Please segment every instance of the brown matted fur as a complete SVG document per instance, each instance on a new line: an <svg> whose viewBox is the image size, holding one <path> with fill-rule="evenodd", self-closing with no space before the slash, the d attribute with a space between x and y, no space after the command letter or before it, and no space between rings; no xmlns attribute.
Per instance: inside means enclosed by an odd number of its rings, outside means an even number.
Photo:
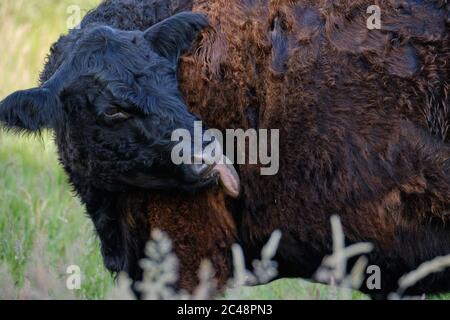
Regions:
<svg viewBox="0 0 450 320"><path fill-rule="evenodd" d="M239 165L243 189L240 212L235 215L240 240L250 254L255 253L273 230L279 228L284 235L278 254L281 276L311 276L324 254L330 252L329 218L333 213L341 215L348 242L371 241L376 247L370 261L381 266L383 273L383 293L395 289L398 277L428 259L450 253L449 205L450 201L450 150L448 145L449 71L450 53L448 27L448 3L444 1L377 1L382 13L382 30L366 29L367 8L374 1L314 1L215 0L193 2L193 10L207 13L213 28L204 32L193 52L183 58L180 69L180 84L189 106L208 126L224 130L228 128L257 128L280 129L280 173L273 177L259 176L259 166ZM449 274L445 273L419 284L416 292L448 290L450 285Z"/></svg>

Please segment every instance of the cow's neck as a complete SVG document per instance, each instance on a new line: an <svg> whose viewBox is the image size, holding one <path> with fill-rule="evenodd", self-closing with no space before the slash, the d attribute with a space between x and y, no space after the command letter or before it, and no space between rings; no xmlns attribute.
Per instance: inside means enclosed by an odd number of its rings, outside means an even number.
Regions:
<svg viewBox="0 0 450 320"><path fill-rule="evenodd" d="M238 241L237 229L232 212L233 203L226 197L218 186L195 195L187 194L176 194L172 192L145 192L111 193L100 191L91 191L82 198L92 219L101 242L103 258L106 266L110 271L117 272L125 271L129 273L133 280L140 280L141 274L139 267L139 260L143 258L145 245L151 238L152 231L158 229L165 232L173 242L173 250L179 259L180 273L179 285L182 289L193 290L198 284L198 270L203 260L209 260L212 264L220 285L223 286L231 275L231 246Z"/></svg>

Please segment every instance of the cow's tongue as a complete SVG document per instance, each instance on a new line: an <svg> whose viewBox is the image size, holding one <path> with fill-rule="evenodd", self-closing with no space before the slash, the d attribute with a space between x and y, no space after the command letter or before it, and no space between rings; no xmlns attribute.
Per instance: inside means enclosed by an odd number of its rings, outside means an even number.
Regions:
<svg viewBox="0 0 450 320"><path fill-rule="evenodd" d="M223 155L221 160L218 163L211 166L211 172L214 172L218 174L220 184L223 188L226 194L234 198L238 198L240 194L241 189L240 184L240 179L238 174L236 170L227 157ZM203 161L202 156L198 157L194 156L194 158Z"/></svg>
<svg viewBox="0 0 450 320"><path fill-rule="evenodd" d="M225 193L234 198L238 198L240 194L240 179L238 174L236 170L232 164L228 164L230 163L224 155L221 163L217 164L213 169L213 171L219 173L219 179L220 183L224 189Z"/></svg>

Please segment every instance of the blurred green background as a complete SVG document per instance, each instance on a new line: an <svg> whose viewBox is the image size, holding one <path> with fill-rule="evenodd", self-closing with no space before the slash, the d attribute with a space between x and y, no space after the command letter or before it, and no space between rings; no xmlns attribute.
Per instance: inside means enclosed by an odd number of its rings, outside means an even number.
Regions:
<svg viewBox="0 0 450 320"><path fill-rule="evenodd" d="M54 292L47 278L42 273L51 272L65 289L66 267L73 264L80 266L83 275L81 290L75 292L75 297L83 299L103 299L114 284L113 279L103 266L98 243L91 223L67 182L65 175L58 162L53 142L49 131L40 137L16 136L0 131L0 267L0 292L6 288L5 277L10 279L9 289L14 296L23 297L19 292L25 287L35 284L47 292L43 297L61 298L61 293ZM36 86L38 77L51 44L57 40L60 34L67 32L68 8L72 5L79 5L84 15L91 8L98 4L101 0L1 0L0 5L0 100L13 91ZM253 299L324 299L330 297L330 289L324 286L315 285L299 280L283 280L263 287L245 289L227 294L235 297ZM354 293L353 297L357 299L365 298L362 294ZM33 250L40 243L41 251Z"/></svg>
<svg viewBox="0 0 450 320"><path fill-rule="evenodd" d="M74 264L80 266L84 276L82 288L77 294L80 298L102 298L113 283L111 276L104 269L99 251L99 246L90 221L85 215L83 209L68 185L63 171L60 167L50 133L46 133L41 137L14 136L0 130L0 263L7 267L16 286L22 288L31 277L26 271L34 269L30 264L33 248L38 240L45 243L45 257L41 257L41 262L63 279L67 266ZM95 6L98 0L1 0L0 5L0 99L16 90L37 86L38 78L51 44L57 40L60 34L67 32L68 6L78 4L84 11Z"/></svg>

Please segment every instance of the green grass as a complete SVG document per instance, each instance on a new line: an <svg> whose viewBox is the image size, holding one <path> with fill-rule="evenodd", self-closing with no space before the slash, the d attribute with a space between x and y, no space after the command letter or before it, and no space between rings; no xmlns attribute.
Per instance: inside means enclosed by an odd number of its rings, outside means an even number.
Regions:
<svg viewBox="0 0 450 320"><path fill-rule="evenodd" d="M15 288L21 288L28 282L33 280L30 271L37 266L33 256L33 247L40 243L44 245L43 254L37 257L38 263L55 273L58 281L65 283L66 276L65 271L68 266L74 264L80 266L83 278L82 289L76 292L76 297L83 299L103 299L114 284L112 277L104 269L97 240L90 220L84 215L84 210L68 185L66 177L58 162L54 144L51 138L51 133L46 133L41 137L18 137L0 131L0 266L7 267ZM38 77L50 45L58 39L59 35L66 32L67 9L69 5L78 4L85 12L100 0L1 0L0 5L0 50L1 54L0 67L1 80L0 85L0 100L13 91L36 86ZM328 287L311 284L300 280L281 280L267 286L242 289L237 296L248 299L323 299L329 297L331 291ZM365 299L363 295L354 292L353 299ZM0 297L2 288L2 274L0 271ZM232 291L228 295L234 296ZM445 299L444 295L438 299Z"/></svg>
<svg viewBox="0 0 450 320"><path fill-rule="evenodd" d="M100 254L98 241L95 236L91 222L84 214L84 210L70 189L63 171L58 164L56 152L49 132L40 137L17 137L0 131L0 263L7 266L17 287L22 287L28 276L25 271L30 268L32 249L40 238L45 238L45 264L64 280L67 266L74 264L79 265L82 271L83 279L82 289L76 293L79 298L95 299L103 298L113 283L112 277L105 271ZM86 0L71 1L35 0L5 0L0 2L0 32L2 39L0 46L2 57L0 64L1 81L0 88L0 99L15 90L36 86L39 73L51 44L58 39L60 34L66 32L67 6L75 3L86 9L92 7L98 1Z"/></svg>

